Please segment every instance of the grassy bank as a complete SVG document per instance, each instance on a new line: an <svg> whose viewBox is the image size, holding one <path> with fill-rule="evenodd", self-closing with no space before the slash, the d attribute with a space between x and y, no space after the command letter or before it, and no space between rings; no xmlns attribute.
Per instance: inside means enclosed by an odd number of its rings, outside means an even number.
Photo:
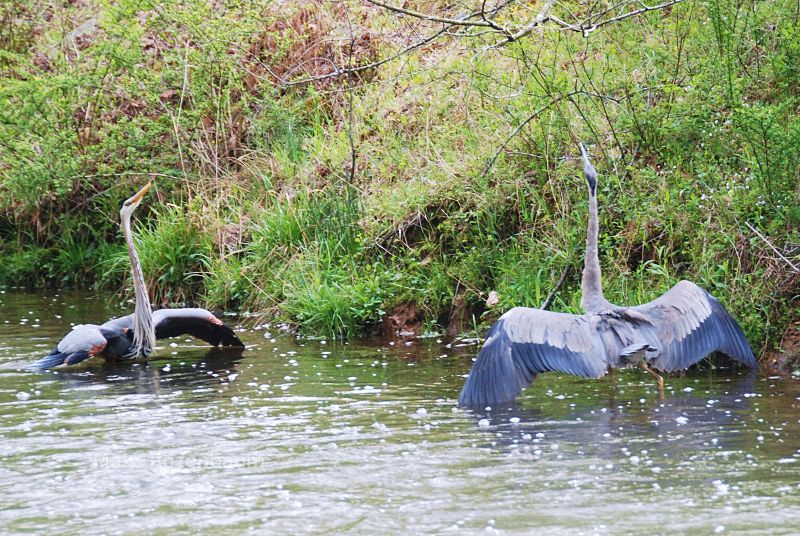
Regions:
<svg viewBox="0 0 800 536"><path fill-rule="evenodd" d="M312 334L348 336L382 329L399 308L423 329L471 329L514 305L539 306L567 266L572 266L552 308L576 312L587 206L575 141L589 142L601 177L601 256L608 299L621 304L651 300L681 278L690 278L720 298L740 321L758 353L778 343L788 323L798 316L799 275L773 249L798 265L800 122L798 115L800 32L796 2L686 1L666 9L622 20L586 34L543 27L518 40L497 47L492 34L444 35L393 60L350 75L332 76L337 68L375 63L440 30L442 25L400 16L365 2L326 3L248 1L217 3L190 0L171 7L138 0L61 3L12 0L0 10L0 283L94 285L116 289L128 283L128 267L116 221L119 204L153 173L158 189L139 213L136 233L155 301L166 304L192 300L211 306L266 311ZM438 2L418 1L413 9L453 17L461 15ZM498 14L507 25L530 17L521 7ZM484 301L494 289L500 303L489 310Z"/></svg>

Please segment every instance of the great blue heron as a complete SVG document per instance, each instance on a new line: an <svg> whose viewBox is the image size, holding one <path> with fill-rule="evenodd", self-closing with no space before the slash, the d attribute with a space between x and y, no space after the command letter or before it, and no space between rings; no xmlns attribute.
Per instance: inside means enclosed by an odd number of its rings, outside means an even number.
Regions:
<svg viewBox="0 0 800 536"><path fill-rule="evenodd" d="M90 357L99 355L111 360L146 358L153 353L156 340L185 334L194 336L215 346L245 346L232 330L208 310L197 308L187 308L152 310L139 259L131 233L131 216L153 184L149 182L133 196L124 202L120 211L122 229L130 258L135 297L135 308L133 314L110 320L101 325L85 324L75 326L46 357L33 364L35 368L50 368L60 365L74 365Z"/></svg>
<svg viewBox="0 0 800 536"><path fill-rule="evenodd" d="M600 378L611 368L638 366L654 376L663 392L663 380L650 366L664 372L686 369L712 352L718 351L752 368L757 368L757 363L741 329L719 301L690 281L682 280L660 297L646 304L633 307L616 306L603 297L598 249L597 176L582 143L580 147L589 191L589 211L585 258L581 284L583 316L521 307L510 309L493 325L461 392L459 401L462 406L486 406L512 401L541 372L558 371L589 378Z"/></svg>

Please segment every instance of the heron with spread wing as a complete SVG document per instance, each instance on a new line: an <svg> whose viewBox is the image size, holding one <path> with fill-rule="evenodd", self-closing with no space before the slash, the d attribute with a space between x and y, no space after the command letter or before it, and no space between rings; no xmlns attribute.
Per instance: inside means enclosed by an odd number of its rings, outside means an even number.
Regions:
<svg viewBox="0 0 800 536"><path fill-rule="evenodd" d="M130 257L135 297L134 314L110 320L100 325L88 324L76 325L48 355L33 364L35 368L45 369L63 365L74 365L94 356L102 356L110 360L120 360L146 358L154 352L156 340L186 334L191 335L215 346L245 346L232 330L208 310L197 308L185 308L152 310L140 263L131 232L131 216L153 184L149 181L141 190L124 202L120 211L122 229Z"/></svg>
<svg viewBox="0 0 800 536"><path fill-rule="evenodd" d="M600 378L611 368L638 366L654 376L663 392L663 378L652 369L668 372L686 369L716 350L755 370L757 364L743 332L721 303L703 289L690 281L682 280L660 297L646 304L630 307L611 304L603 296L598 248L597 174L590 161L585 146L580 146L589 192L589 211L585 258L581 284L583 316L521 307L510 309L493 325L461 392L459 402L463 406L485 406L513 401L539 373L557 371L589 378Z"/></svg>

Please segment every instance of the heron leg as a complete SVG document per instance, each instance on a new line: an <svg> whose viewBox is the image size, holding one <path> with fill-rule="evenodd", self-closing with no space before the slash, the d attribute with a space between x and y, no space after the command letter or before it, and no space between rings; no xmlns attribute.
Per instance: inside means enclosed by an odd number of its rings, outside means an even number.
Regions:
<svg viewBox="0 0 800 536"><path fill-rule="evenodd" d="M663 377L656 372L651 368L643 361L639 361L639 368L643 370L649 374L656 379L658 387L659 395L662 399L664 396L664 384Z"/></svg>
<svg viewBox="0 0 800 536"><path fill-rule="evenodd" d="M617 383L616 368L609 366L607 372L611 382L611 403L614 404L616 399L617 391Z"/></svg>

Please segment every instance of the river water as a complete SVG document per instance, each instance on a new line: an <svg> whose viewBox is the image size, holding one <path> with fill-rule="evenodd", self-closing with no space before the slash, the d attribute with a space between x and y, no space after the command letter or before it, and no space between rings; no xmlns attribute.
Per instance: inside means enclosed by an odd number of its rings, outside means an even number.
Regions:
<svg viewBox="0 0 800 536"><path fill-rule="evenodd" d="M47 353L73 323L102 321L129 311L110 296L70 292L26 293L6 289L0 295L0 533L101 534L450 534L800 534L800 384L790 379L743 375L729 370L705 371L667 380L667 396L660 402L650 378L635 370L620 372L615 379L585 380L554 374L541 375L513 409L478 414L456 408L456 397L478 347L434 338L342 344L318 340L301 340L246 319L240 335L247 345L245 352L212 351L191 340L160 341L158 358L145 365L96 366L73 372L32 372L24 366Z"/></svg>

